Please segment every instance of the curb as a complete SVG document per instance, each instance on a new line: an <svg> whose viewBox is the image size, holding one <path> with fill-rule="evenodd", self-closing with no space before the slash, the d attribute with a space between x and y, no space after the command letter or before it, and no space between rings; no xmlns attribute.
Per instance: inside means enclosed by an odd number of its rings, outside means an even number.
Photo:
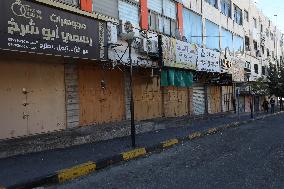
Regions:
<svg viewBox="0 0 284 189"><path fill-rule="evenodd" d="M58 171L53 174L37 178L27 182L18 184L11 186L5 188L0 186L0 189L27 189L56 184L61 184L67 181L70 181L75 179L105 168L111 165L122 162L128 161L151 154L151 153L163 150L168 149L178 144L188 141L196 140L205 136L212 135L231 128L236 128L248 123L251 123L255 121L260 120L277 115L284 113L284 112L279 112L273 114L265 115L249 120L245 121L235 122L228 124L222 125L218 127L210 128L204 131L196 132L190 134L186 137L180 138L175 138L164 141L152 146L147 147L143 147L121 153L105 159L100 160L96 162L91 161Z"/></svg>

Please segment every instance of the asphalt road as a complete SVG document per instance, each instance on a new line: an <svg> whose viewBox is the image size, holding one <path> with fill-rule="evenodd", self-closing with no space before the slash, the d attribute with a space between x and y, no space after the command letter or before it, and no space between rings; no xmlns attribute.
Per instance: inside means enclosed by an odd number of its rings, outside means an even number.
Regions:
<svg viewBox="0 0 284 189"><path fill-rule="evenodd" d="M284 115L279 115L274 117L241 126L243 127L227 130L222 133L205 137L191 142L187 142L165 151L161 153L153 154L147 157L116 165L106 169L59 186L54 186L49 188L72 189L102 188L111 189L155 189L160 188L211 189L246 189L250 188L255 189L284 188Z"/></svg>

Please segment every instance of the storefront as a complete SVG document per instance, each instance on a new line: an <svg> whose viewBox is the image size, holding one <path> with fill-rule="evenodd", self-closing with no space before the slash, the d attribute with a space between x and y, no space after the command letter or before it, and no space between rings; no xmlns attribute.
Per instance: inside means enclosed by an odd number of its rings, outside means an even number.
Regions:
<svg viewBox="0 0 284 189"><path fill-rule="evenodd" d="M163 59L163 69L161 75L161 82L163 102L163 116L168 117L178 117L182 116L189 115L193 112L193 102L194 104L192 87L193 81L193 76L192 71L197 69L196 68L197 50L196 46L186 42L180 41L176 39L164 36L161 36L161 40Z"/></svg>
<svg viewBox="0 0 284 189"><path fill-rule="evenodd" d="M1 121L0 130L0 139L5 139L55 131L67 128L70 120L79 117L77 110L79 110L79 104L77 107L78 100L74 98L76 86L68 83L70 78L78 79L76 75L69 75L67 63L78 64L80 59L104 59L107 54L106 49L100 47L106 46L106 23L93 19L74 14L33 2L24 0L20 1L12 0L0 1L0 10L3 14L0 19L0 48L1 52L0 59L0 64L1 100L0 117ZM76 105L76 112L73 108L73 104Z"/></svg>

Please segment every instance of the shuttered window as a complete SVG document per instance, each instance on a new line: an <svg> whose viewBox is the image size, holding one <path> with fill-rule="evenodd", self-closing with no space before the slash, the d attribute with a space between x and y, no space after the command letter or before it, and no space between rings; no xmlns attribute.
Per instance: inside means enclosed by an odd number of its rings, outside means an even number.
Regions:
<svg viewBox="0 0 284 189"><path fill-rule="evenodd" d="M99 13L115 18L118 18L118 0L93 0L93 11Z"/></svg>
<svg viewBox="0 0 284 189"><path fill-rule="evenodd" d="M55 0L69 5L79 6L79 0Z"/></svg>
<svg viewBox="0 0 284 189"><path fill-rule="evenodd" d="M137 5L123 1L119 1L118 5L119 15L119 19L123 21L124 22L129 21L135 26L139 26L139 9Z"/></svg>
<svg viewBox="0 0 284 189"><path fill-rule="evenodd" d="M149 29L154 31L163 33L171 36L175 36L176 26L176 16L177 12L176 8L176 4L174 1L170 0L150 0L149 2L148 0L149 16Z"/></svg>
<svg viewBox="0 0 284 189"><path fill-rule="evenodd" d="M165 16L170 18L176 20L176 16L177 12L176 7L176 3L170 0L164 0L163 3L163 15L165 15Z"/></svg>
<svg viewBox="0 0 284 189"><path fill-rule="evenodd" d="M153 11L158 12L156 13L162 14L163 3L162 0L149 0L148 3L148 8Z"/></svg>

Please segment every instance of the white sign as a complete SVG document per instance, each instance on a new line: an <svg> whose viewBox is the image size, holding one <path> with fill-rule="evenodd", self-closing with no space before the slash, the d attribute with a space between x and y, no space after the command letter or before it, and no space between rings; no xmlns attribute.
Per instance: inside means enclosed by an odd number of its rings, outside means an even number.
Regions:
<svg viewBox="0 0 284 189"><path fill-rule="evenodd" d="M176 43L176 62L175 66L180 68L191 69L196 69L197 55L197 50L196 46L189 43L177 40Z"/></svg>
<svg viewBox="0 0 284 189"><path fill-rule="evenodd" d="M219 60L220 58L220 53L209 49L203 48L198 48L197 69L197 71L213 72L217 72L219 73L221 72Z"/></svg>

